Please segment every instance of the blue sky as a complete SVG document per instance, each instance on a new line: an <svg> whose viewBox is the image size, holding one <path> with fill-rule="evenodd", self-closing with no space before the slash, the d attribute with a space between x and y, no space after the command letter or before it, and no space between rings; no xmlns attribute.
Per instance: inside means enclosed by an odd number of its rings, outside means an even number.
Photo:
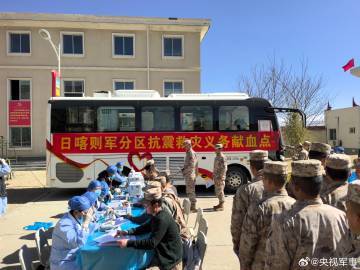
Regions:
<svg viewBox="0 0 360 270"><path fill-rule="evenodd" d="M248 74L254 66L266 63L270 57L275 56L290 66L298 67L301 59L307 59L311 73L315 75L322 75L325 83L325 90L335 98L329 102L335 108L351 106L351 100L354 96L360 104L360 79L342 71L341 66L353 57L360 66L360 35L359 31L360 5L360 0L252 0L225 0L221 1L209 0L183 0L179 1L163 0L60 0L56 1L34 0L1 0L0 11L5 12L31 12L68 13L125 16L208 18L212 20L212 25L202 44L201 64L202 70L201 87L202 91L237 91L239 78L243 74Z"/></svg>

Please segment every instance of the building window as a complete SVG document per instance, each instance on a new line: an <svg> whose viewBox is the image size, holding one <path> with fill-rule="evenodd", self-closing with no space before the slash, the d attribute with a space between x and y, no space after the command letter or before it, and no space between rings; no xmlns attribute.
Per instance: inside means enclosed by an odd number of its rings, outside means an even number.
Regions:
<svg viewBox="0 0 360 270"><path fill-rule="evenodd" d="M141 119L142 126L142 131L173 131L175 128L175 123L174 108L170 106L155 106L157 107L149 106L144 106L146 107L142 107L141 112L142 121ZM161 121L158 120L161 119Z"/></svg>
<svg viewBox="0 0 360 270"><path fill-rule="evenodd" d="M116 57L134 57L135 55L135 35L133 34L113 34L113 56Z"/></svg>
<svg viewBox="0 0 360 270"><path fill-rule="evenodd" d="M65 126L67 132L94 132L95 123L94 118L95 120L95 111L96 110L91 107L84 106L82 107L70 107L66 108L66 122Z"/></svg>
<svg viewBox="0 0 360 270"><path fill-rule="evenodd" d="M170 95L171 94L176 94L183 93L183 81L165 81L164 84L164 96L166 97Z"/></svg>
<svg viewBox="0 0 360 270"><path fill-rule="evenodd" d="M29 55L31 52L31 37L30 32L21 32L16 31L12 32L8 32L8 53L11 54L22 54Z"/></svg>
<svg viewBox="0 0 360 270"><path fill-rule="evenodd" d="M62 51L63 55L74 56L83 56L84 54L84 34L82 33L61 33L62 35Z"/></svg>
<svg viewBox="0 0 360 270"><path fill-rule="evenodd" d="M249 130L249 111L247 107L243 106L220 106L219 109L219 130L223 131L228 130Z"/></svg>
<svg viewBox="0 0 360 270"><path fill-rule="evenodd" d="M180 110L181 126L181 130L184 131L212 131L213 129L213 114L212 107L208 106L182 106Z"/></svg>
<svg viewBox="0 0 360 270"><path fill-rule="evenodd" d="M336 129L329 129L329 139L332 140L336 140Z"/></svg>
<svg viewBox="0 0 360 270"><path fill-rule="evenodd" d="M349 130L350 135L351 134L355 134L356 132L355 127L350 127Z"/></svg>
<svg viewBox="0 0 360 270"><path fill-rule="evenodd" d="M176 58L182 58L184 54L183 49L183 43L184 37L182 36L163 36L163 57Z"/></svg>
<svg viewBox="0 0 360 270"><path fill-rule="evenodd" d="M135 81L130 81L122 80L120 81L114 81L114 90L134 90L135 88Z"/></svg>
<svg viewBox="0 0 360 270"><path fill-rule="evenodd" d="M67 97L80 97L84 96L84 80L64 80L63 82L64 96Z"/></svg>
<svg viewBox="0 0 360 270"><path fill-rule="evenodd" d="M128 106L104 106L97 109L97 130L100 132L106 131L104 132L127 131L135 131L135 108Z"/></svg>
<svg viewBox="0 0 360 270"><path fill-rule="evenodd" d="M30 100L30 80L17 80L11 79L10 81L9 79L10 85L10 100Z"/></svg>
<svg viewBox="0 0 360 270"><path fill-rule="evenodd" d="M31 127L11 127L9 128L10 134L10 148L30 148L31 146Z"/></svg>

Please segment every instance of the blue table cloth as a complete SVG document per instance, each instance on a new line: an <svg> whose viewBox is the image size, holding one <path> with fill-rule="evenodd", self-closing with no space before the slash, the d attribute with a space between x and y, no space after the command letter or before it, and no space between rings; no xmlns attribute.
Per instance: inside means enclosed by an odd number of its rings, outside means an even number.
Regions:
<svg viewBox="0 0 360 270"><path fill-rule="evenodd" d="M98 269L115 270L132 270L143 269L150 264L154 253L153 251L145 250L140 250L132 248L122 248L115 246L98 246L94 239L103 234L102 232L95 232L89 236L86 244L79 251L78 261L83 270L94 270ZM127 230L139 226L139 225L129 221L121 225L121 230ZM139 216L144 213L144 209L136 208L132 208L132 216ZM143 239L149 237L149 235L145 235L141 236L137 236L137 239Z"/></svg>

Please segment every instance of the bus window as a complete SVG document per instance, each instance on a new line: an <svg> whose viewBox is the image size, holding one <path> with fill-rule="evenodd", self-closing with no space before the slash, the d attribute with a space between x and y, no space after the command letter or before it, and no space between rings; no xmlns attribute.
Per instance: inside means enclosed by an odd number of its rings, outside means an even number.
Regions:
<svg viewBox="0 0 360 270"><path fill-rule="evenodd" d="M89 107L68 107L66 110L66 124L65 126L66 132L92 132L94 129L94 114L95 112L93 108Z"/></svg>
<svg viewBox="0 0 360 270"><path fill-rule="evenodd" d="M98 108L97 113L97 128L100 133L104 131L108 132L125 131L135 131L135 108L128 106L119 106L113 107L107 106L103 106Z"/></svg>
<svg viewBox="0 0 360 270"><path fill-rule="evenodd" d="M145 106L147 107L142 107L141 112L142 110L141 116L142 118L141 123L142 131L172 131L175 129L174 108L170 106ZM158 120L161 119L161 121Z"/></svg>
<svg viewBox="0 0 360 270"><path fill-rule="evenodd" d="M213 116L212 107L208 106L182 106L180 110L181 124L181 129L184 131L212 131L213 129Z"/></svg>
<svg viewBox="0 0 360 270"><path fill-rule="evenodd" d="M230 130L249 130L249 111L247 107L245 106L220 106L219 109L219 128L221 131Z"/></svg>

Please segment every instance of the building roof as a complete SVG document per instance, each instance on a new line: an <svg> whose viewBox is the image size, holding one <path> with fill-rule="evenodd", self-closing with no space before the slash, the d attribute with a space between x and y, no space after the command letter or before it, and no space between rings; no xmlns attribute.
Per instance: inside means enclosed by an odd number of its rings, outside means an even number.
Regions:
<svg viewBox="0 0 360 270"><path fill-rule="evenodd" d="M16 13L7 12L3 13L0 13L0 27L37 27L56 28L64 27L65 28L90 29L129 30L146 30L148 25L153 30L164 31L168 30L177 31L181 31L200 32L200 38L203 39L210 27L211 21L210 19L165 18L139 17L113 16L105 16L73 14L56 14L34 13Z"/></svg>

